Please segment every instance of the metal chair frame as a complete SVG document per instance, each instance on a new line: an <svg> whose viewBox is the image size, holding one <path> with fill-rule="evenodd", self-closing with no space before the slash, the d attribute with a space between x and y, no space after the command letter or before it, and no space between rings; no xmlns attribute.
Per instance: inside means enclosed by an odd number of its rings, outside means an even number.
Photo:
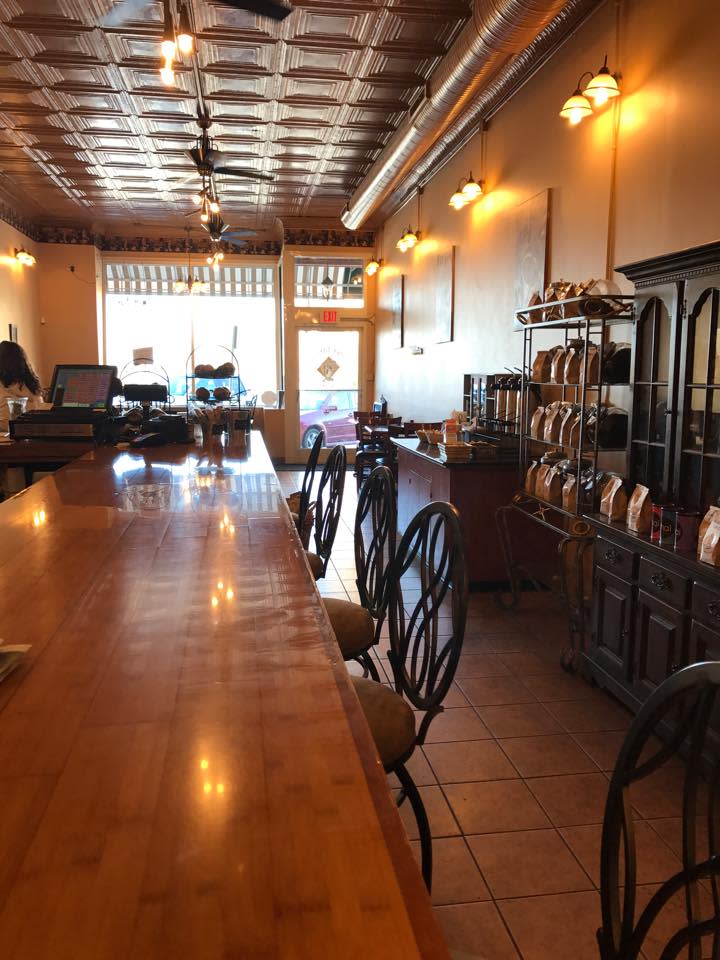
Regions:
<svg viewBox="0 0 720 960"><path fill-rule="evenodd" d="M421 796L405 765L417 746L424 744L432 719L444 710L442 702L450 688L458 665L464 637L468 600L468 584L461 525L458 511L448 502L432 502L421 509L407 527L388 571L388 617L390 638L389 661L392 669L395 691L424 714L411 748L386 771L396 773L402 787L398 805L406 798L410 801L418 825L421 847L422 874L429 891L432 883L432 845L429 824ZM402 578L411 568L420 570L420 598L405 605L403 596ZM452 629L450 637L438 637L439 615L444 603L450 604Z"/></svg>
<svg viewBox="0 0 720 960"><path fill-rule="evenodd" d="M720 662L695 663L679 671L663 682L645 702L631 726L619 755L610 784L604 817L601 854L601 890L602 926L597 935L602 960L636 960L640 955L647 934L660 913L675 894L684 892L687 923L666 942L660 960L675 960L684 949L689 960L701 960L701 937L713 934L712 958L720 958L720 858L719 853L720 829L718 731L708 737L711 716L720 688ZM683 835L682 869L662 884L636 919L637 863L630 786L650 775L678 754L685 758L682 825ZM707 784L708 856L699 859L697 829L699 788L703 779ZM701 920L698 883L702 880L709 881L713 904L713 917ZM662 732L664 741L647 760L641 757L654 731ZM621 846L624 857L624 869L620 869Z"/></svg>
<svg viewBox="0 0 720 960"><path fill-rule="evenodd" d="M320 452L323 445L324 435L321 431L317 436L314 442L307 460L305 468L298 509L298 531L302 537L306 515L309 507L314 479Z"/></svg>
<svg viewBox="0 0 720 960"><path fill-rule="evenodd" d="M362 486L356 509L354 532L356 579L361 604L376 621L375 633L369 647L353 658L361 664L366 674L378 682L381 678L369 653L370 647L378 643L385 614L387 593L387 574L395 555L397 526L397 515L394 478L391 471L385 466L376 467ZM369 519L370 525L370 535L366 542L365 529Z"/></svg>
<svg viewBox="0 0 720 960"><path fill-rule="evenodd" d="M321 576L325 576L340 517L344 488L347 460L345 446L339 445L331 450L322 471L316 503L315 524L315 551L323 563Z"/></svg>

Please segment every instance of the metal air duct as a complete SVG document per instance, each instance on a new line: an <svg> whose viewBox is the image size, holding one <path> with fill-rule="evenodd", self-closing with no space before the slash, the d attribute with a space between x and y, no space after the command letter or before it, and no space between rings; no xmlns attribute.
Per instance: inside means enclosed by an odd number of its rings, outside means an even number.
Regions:
<svg viewBox="0 0 720 960"><path fill-rule="evenodd" d="M408 193L408 177L416 183L437 159L437 154L446 154L450 145L458 141L477 118L488 112L488 103L520 85L522 76L533 70L602 0L475 0L473 16L429 80L426 98L397 131L354 194L341 219L348 229L357 229L405 181L402 192ZM428 150L434 156L433 162L427 159Z"/></svg>

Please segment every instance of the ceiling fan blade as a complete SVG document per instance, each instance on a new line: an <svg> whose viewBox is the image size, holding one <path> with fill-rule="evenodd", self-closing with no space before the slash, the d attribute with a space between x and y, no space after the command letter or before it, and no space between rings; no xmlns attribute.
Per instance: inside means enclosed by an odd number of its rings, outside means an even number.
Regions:
<svg viewBox="0 0 720 960"><path fill-rule="evenodd" d="M229 229L223 231L222 234L223 239L234 237L238 238L245 237L256 237L258 232L250 230L229 228Z"/></svg>
<svg viewBox="0 0 720 960"><path fill-rule="evenodd" d="M203 162L203 158L202 151L196 147L186 151L186 155L190 157L196 166L200 166Z"/></svg>
<svg viewBox="0 0 720 960"><path fill-rule="evenodd" d="M213 148L211 148L206 151L205 156L206 162L207 162L214 167L222 161L222 155L220 151Z"/></svg>
<svg viewBox="0 0 720 960"><path fill-rule="evenodd" d="M254 179L267 182L274 182L275 175L262 173L249 169L225 167L214 167L215 174L234 176L247 179Z"/></svg>
<svg viewBox="0 0 720 960"><path fill-rule="evenodd" d="M148 11L151 5L150 0L122 0L118 3L115 3L110 11L102 18L98 22L100 26L107 27L113 27L125 24L132 18L141 19L145 19L145 15Z"/></svg>
<svg viewBox="0 0 720 960"><path fill-rule="evenodd" d="M284 0L220 0L226 5L241 10L247 10L278 21L282 21L293 11L293 7L289 3Z"/></svg>

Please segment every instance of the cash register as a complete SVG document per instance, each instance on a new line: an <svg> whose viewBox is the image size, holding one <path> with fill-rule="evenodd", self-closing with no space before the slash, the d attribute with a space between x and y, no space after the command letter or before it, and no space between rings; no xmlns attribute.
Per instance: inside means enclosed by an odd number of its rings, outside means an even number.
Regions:
<svg viewBox="0 0 720 960"><path fill-rule="evenodd" d="M108 365L71 364L55 366L50 392L51 409L29 411L18 418L10 421L10 434L13 439L36 439L71 440L86 439L102 442L108 441L111 428L113 386L117 376L117 367Z"/></svg>

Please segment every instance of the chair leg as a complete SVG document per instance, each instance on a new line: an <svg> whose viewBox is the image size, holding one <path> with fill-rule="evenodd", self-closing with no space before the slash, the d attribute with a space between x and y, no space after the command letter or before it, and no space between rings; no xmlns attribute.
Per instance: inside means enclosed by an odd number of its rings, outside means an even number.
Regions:
<svg viewBox="0 0 720 960"><path fill-rule="evenodd" d="M431 892L432 880L432 841L428 819L421 796L412 778L403 763L393 769L399 780L404 793L411 805L417 822L421 847L421 867L423 878L429 893Z"/></svg>
<svg viewBox="0 0 720 960"><path fill-rule="evenodd" d="M368 677L377 682L382 682L378 671L373 661L372 655L369 650L365 650L353 659L363 667L363 677Z"/></svg>

